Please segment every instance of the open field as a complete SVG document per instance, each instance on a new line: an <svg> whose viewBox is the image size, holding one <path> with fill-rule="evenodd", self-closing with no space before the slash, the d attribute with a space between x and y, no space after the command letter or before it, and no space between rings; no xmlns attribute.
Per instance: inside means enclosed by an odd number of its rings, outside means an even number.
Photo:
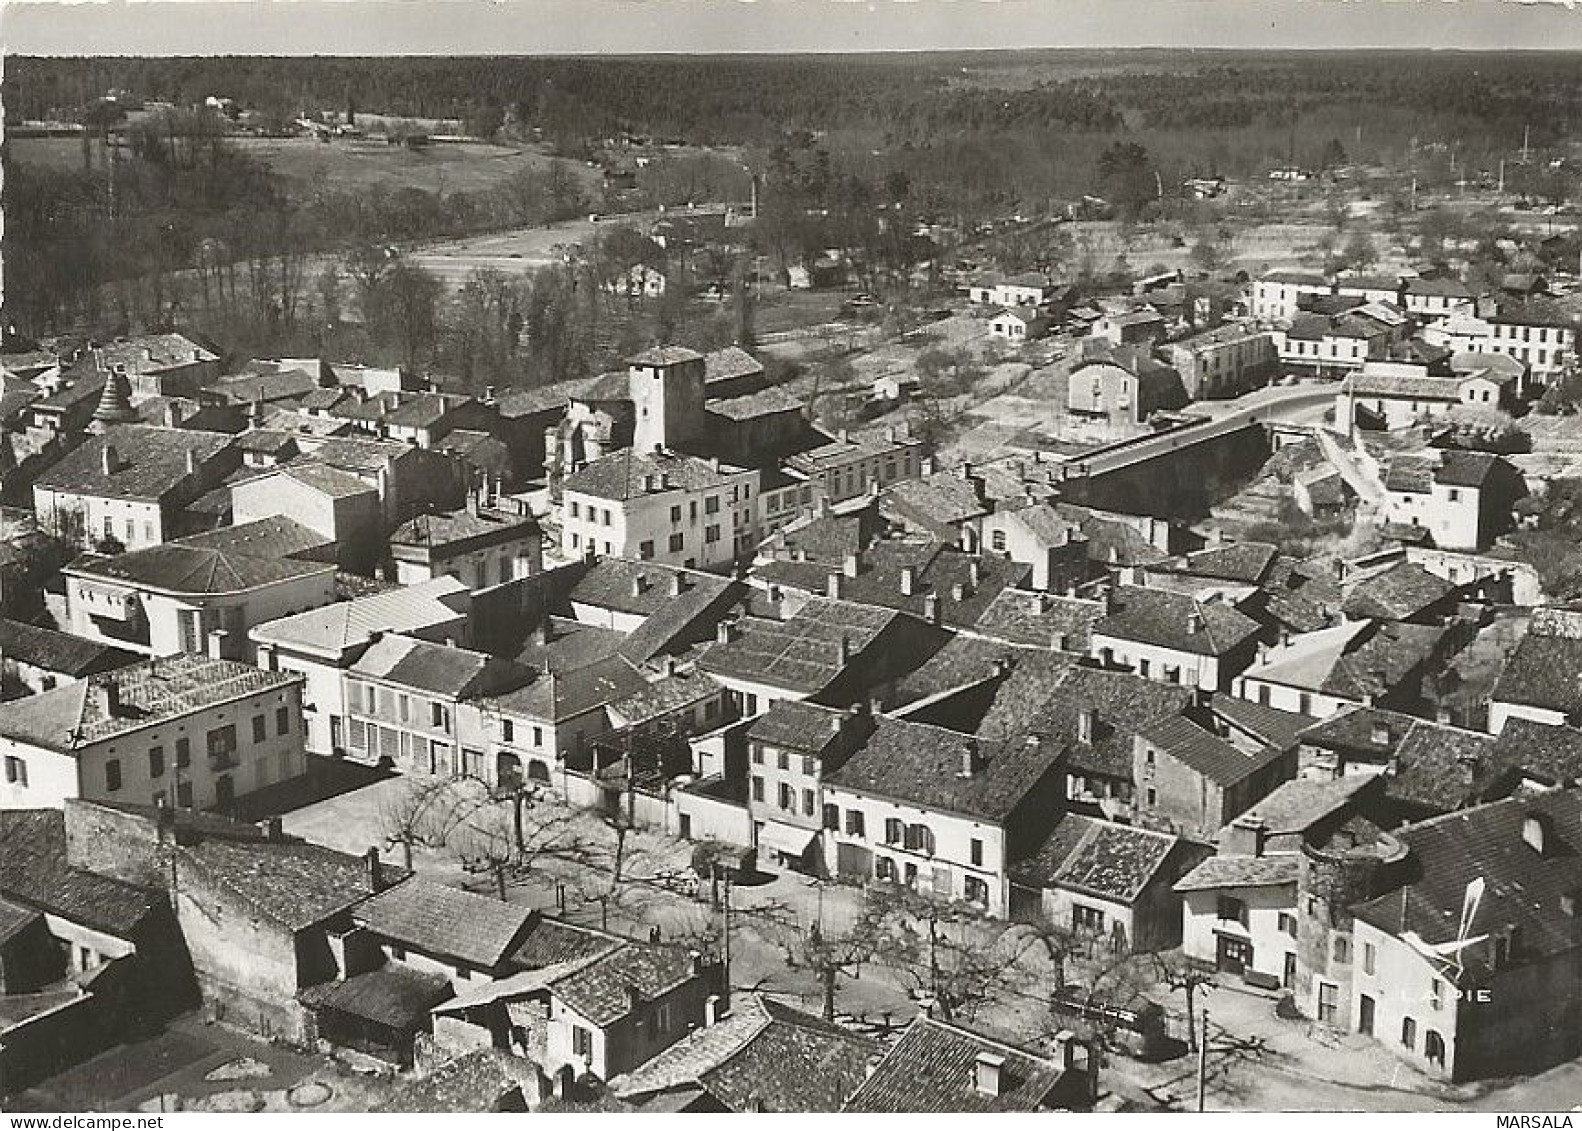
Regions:
<svg viewBox="0 0 1582 1131"><path fill-rule="evenodd" d="M300 195L320 186L336 190L365 189L379 184L391 189L409 187L435 192L489 192L525 171L544 172L557 162L588 188L596 186L597 172L578 162L554 158L538 147L493 145L478 143L444 143L413 150L373 140L338 140L327 143L304 137L282 138L234 137L231 144L265 164L284 181L289 192ZM9 142L12 157L19 162L60 169L80 170L82 163L82 142L76 137L17 138ZM94 161L103 160L95 143Z"/></svg>

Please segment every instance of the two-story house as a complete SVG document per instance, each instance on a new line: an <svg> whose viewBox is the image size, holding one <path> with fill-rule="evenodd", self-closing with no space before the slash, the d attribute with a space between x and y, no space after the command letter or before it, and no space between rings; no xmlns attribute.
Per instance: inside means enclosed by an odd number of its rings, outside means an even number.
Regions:
<svg viewBox="0 0 1582 1131"><path fill-rule="evenodd" d="M838 709L797 701L776 701L750 724L746 732L749 782L748 807L761 860L775 859L796 870L823 871L826 856L819 845L820 830L828 826L823 784L825 776L836 770L875 726L872 716L860 707Z"/></svg>
<svg viewBox="0 0 1582 1131"><path fill-rule="evenodd" d="M1105 591L1105 614L1094 623L1089 635L1088 653L1107 667L1120 667L1150 679L1206 691L1227 690L1232 680L1256 658L1260 627L1254 619L1225 601L1205 599L1157 587L1122 584Z"/></svg>

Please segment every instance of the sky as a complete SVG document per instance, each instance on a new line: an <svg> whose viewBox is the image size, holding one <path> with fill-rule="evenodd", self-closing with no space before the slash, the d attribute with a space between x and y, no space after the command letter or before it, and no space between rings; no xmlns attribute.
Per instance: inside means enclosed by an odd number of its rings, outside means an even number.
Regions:
<svg viewBox="0 0 1582 1131"><path fill-rule="evenodd" d="M0 0L0 49L13 54L87 55L338 54L500 54L846 52L1043 48L1124 48L1128 47L1558 49L1582 50L1582 0L146 0L85 0L73 3Z"/></svg>

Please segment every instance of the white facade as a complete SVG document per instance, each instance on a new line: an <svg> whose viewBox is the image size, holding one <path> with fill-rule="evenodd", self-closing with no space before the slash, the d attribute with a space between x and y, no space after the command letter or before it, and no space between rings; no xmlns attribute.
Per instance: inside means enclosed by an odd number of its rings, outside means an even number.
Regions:
<svg viewBox="0 0 1582 1131"><path fill-rule="evenodd" d="M1385 521L1428 530L1436 546L1448 549L1475 550L1483 543L1481 490L1473 487L1448 485L1434 481L1428 493L1391 490L1386 490L1383 501Z"/></svg>
<svg viewBox="0 0 1582 1131"><path fill-rule="evenodd" d="M1088 654L1106 665L1128 669L1143 677L1160 682L1212 691L1220 689L1222 663L1219 657L1180 650L1107 635L1096 631L1090 634Z"/></svg>
<svg viewBox="0 0 1582 1131"><path fill-rule="evenodd" d="M1278 275L1256 280L1252 284L1250 307L1251 316L1258 321L1268 323L1289 322L1298 312L1298 300L1304 295L1318 295L1331 293L1328 281L1315 277L1309 278L1291 275Z"/></svg>
<svg viewBox="0 0 1582 1131"><path fill-rule="evenodd" d="M1280 980L1288 988L1294 988L1297 946L1296 931L1296 883L1287 883L1183 892L1183 954L1189 958L1224 969L1229 964L1244 963L1244 967ZM1239 952L1251 959L1236 957L1239 947L1250 948Z"/></svg>
<svg viewBox="0 0 1582 1131"><path fill-rule="evenodd" d="M571 560L590 554L625 557L697 568L725 565L757 544L758 470L723 469L705 489L655 483L653 491L638 492L625 499L613 499L566 489L560 505L562 555Z"/></svg>

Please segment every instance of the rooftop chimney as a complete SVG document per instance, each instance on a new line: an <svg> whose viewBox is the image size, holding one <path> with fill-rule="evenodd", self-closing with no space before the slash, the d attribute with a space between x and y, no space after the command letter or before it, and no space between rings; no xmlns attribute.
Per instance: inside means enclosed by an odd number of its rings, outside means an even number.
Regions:
<svg viewBox="0 0 1582 1131"><path fill-rule="evenodd" d="M974 1074L973 1081L975 1089L981 1095L992 1097L1001 1096L1002 1073L1005 1063L1003 1056L987 1051L977 1053L973 1070Z"/></svg>
<svg viewBox="0 0 1582 1131"><path fill-rule="evenodd" d="M1096 709L1085 706L1079 709L1077 719L1077 732L1078 741L1085 744L1090 744L1094 741L1097 719Z"/></svg>
<svg viewBox="0 0 1582 1131"><path fill-rule="evenodd" d="M717 626L716 634L717 642L723 644L730 643L735 637L735 625L733 621L726 619L719 622Z"/></svg>
<svg viewBox="0 0 1582 1131"><path fill-rule="evenodd" d="M282 817L274 815L257 822L257 827L262 834L265 840L271 843L280 843L284 837Z"/></svg>
<svg viewBox="0 0 1582 1131"><path fill-rule="evenodd" d="M101 465L102 473L106 476L114 474L119 470L121 466L117 449L111 444L106 443L101 447Z"/></svg>
<svg viewBox="0 0 1582 1131"><path fill-rule="evenodd" d="M1186 623L1186 630L1189 635L1195 635L1201 633L1204 627L1204 619L1202 614L1195 605L1187 614Z"/></svg>
<svg viewBox="0 0 1582 1131"><path fill-rule="evenodd" d="M938 595L934 593L929 593L924 596L923 603L923 617L929 622L936 625L940 623L941 615Z"/></svg>
<svg viewBox="0 0 1582 1131"><path fill-rule="evenodd" d="M643 999L641 991L638 986L632 983L626 983L625 986L627 1004L629 1011L636 1011L641 1005Z"/></svg>
<svg viewBox="0 0 1582 1131"><path fill-rule="evenodd" d="M704 1027L711 1027L718 1023L721 1015L721 997L717 994L709 995L704 1004Z"/></svg>
<svg viewBox="0 0 1582 1131"><path fill-rule="evenodd" d="M974 465L969 461L963 461L958 468L959 473L962 479L969 480L972 478L974 471Z"/></svg>
<svg viewBox="0 0 1582 1131"><path fill-rule="evenodd" d="M900 589L903 596L911 596L915 594L916 588L916 570L914 566L908 565L902 567L900 575Z"/></svg>
<svg viewBox="0 0 1582 1131"><path fill-rule="evenodd" d="M662 667L663 672L666 677L672 677L676 675L677 669L677 661L675 656L671 655L667 655L663 658Z"/></svg>
<svg viewBox="0 0 1582 1131"><path fill-rule="evenodd" d="M669 593L673 597L680 596L684 590L685 586L685 575L679 571L670 575Z"/></svg>
<svg viewBox="0 0 1582 1131"><path fill-rule="evenodd" d="M648 581L645 575L641 574L637 574L632 578L631 585L631 593L634 598L643 595L649 587Z"/></svg>
<svg viewBox="0 0 1582 1131"><path fill-rule="evenodd" d="M851 642L849 636L841 635L838 645L838 656L839 662L843 667L850 662L851 654Z"/></svg>
<svg viewBox="0 0 1582 1131"><path fill-rule="evenodd" d="M845 555L843 563L843 571L846 576L854 578L859 575L861 563L861 554L853 552Z"/></svg>
<svg viewBox="0 0 1582 1131"><path fill-rule="evenodd" d="M839 572L832 572L828 575L827 584L827 596L833 599L840 599L842 596L844 576Z"/></svg>
<svg viewBox="0 0 1582 1131"><path fill-rule="evenodd" d="M1546 845L1549 820L1546 814L1540 813L1529 813L1524 820L1522 830L1522 840L1531 848L1541 856L1546 854Z"/></svg>
<svg viewBox="0 0 1582 1131"><path fill-rule="evenodd" d="M370 892L376 894L384 890L385 882L381 858L377 847L370 846L367 850L364 857L366 870L367 881Z"/></svg>
<svg viewBox="0 0 1582 1131"><path fill-rule="evenodd" d="M954 602L962 602L967 595L966 586L960 582L955 582L951 588L951 595Z"/></svg>
<svg viewBox="0 0 1582 1131"><path fill-rule="evenodd" d="M225 629L216 628L209 631L207 638L207 653L210 658L217 660L225 658L226 644L229 634Z"/></svg>
<svg viewBox="0 0 1582 1131"><path fill-rule="evenodd" d="M975 589L981 582L981 568L979 563L975 558L969 562L969 584Z"/></svg>
<svg viewBox="0 0 1582 1131"><path fill-rule="evenodd" d="M199 463L197 453L195 449L188 447L185 452L185 466L186 474L193 475L197 473L199 469Z"/></svg>
<svg viewBox="0 0 1582 1131"><path fill-rule="evenodd" d="M119 685L113 677L106 677L91 685L93 698L101 713L106 718L114 718L120 716L122 708Z"/></svg>
<svg viewBox="0 0 1582 1131"><path fill-rule="evenodd" d="M962 760L960 774L961 778L972 778L979 768L979 749L976 740L969 738L963 745L961 754Z"/></svg>

